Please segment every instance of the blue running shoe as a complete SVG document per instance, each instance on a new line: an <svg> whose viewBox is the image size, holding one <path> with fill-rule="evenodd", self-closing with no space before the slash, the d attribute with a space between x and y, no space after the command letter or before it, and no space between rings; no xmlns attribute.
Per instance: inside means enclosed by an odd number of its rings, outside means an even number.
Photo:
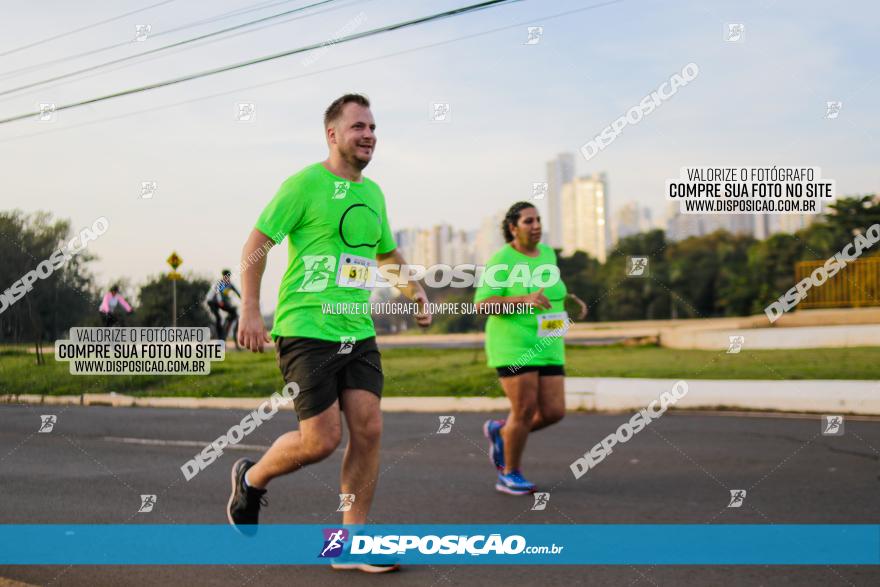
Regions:
<svg viewBox="0 0 880 587"><path fill-rule="evenodd" d="M522 475L519 470L514 470L507 474L500 472L495 487L500 492L507 493L513 495L523 495L532 493L536 490L536 486L532 483L526 480Z"/></svg>
<svg viewBox="0 0 880 587"><path fill-rule="evenodd" d="M494 465L500 472L505 467L504 459L504 445L502 436L500 431L506 422L503 420L490 420L485 421L483 428L484 435L490 442L489 456Z"/></svg>

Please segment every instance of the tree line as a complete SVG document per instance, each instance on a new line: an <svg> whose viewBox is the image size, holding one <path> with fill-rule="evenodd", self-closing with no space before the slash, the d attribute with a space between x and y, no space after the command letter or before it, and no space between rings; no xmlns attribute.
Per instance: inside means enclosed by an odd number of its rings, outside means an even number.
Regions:
<svg viewBox="0 0 880 587"><path fill-rule="evenodd" d="M668 240L663 230L653 230L620 239L603 264L583 251L579 251L570 256L558 256L560 273L568 288L590 306L587 321L606 321L740 316L763 313L765 307L795 285L795 263L804 260L825 260L838 252L858 234L880 221L880 200L872 194L838 199L809 226L793 234L777 233L762 241L748 235L736 235L720 230L708 235L673 241ZM435 330L445 332L479 331L486 318L476 316L437 316ZM647 277L627 277L627 258L631 257L647 257ZM473 299L473 290L465 291L448 289L436 294L445 301L469 301ZM880 252L880 246L866 251L865 256L877 256ZM576 313L576 307L566 307L570 314Z"/></svg>
<svg viewBox="0 0 880 587"><path fill-rule="evenodd" d="M880 219L880 200L873 195L839 198L812 225L793 234L779 233L763 240L724 231L670 242L662 230L651 230L619 240L604 264L583 252L558 257L561 275L569 289L589 305L589 321L714 317L756 314L794 285L794 265L799 260L826 260ZM86 249L70 258L49 274L41 273L25 287L17 283L56 253L72 234L71 223L43 211L27 215L19 211L0 212L0 341L7 343L35 343L39 360L42 344L63 337L71 326L100 326L98 307L104 292L89 267L98 258ZM129 326L170 326L172 282L163 274L150 277L136 292L121 279L123 293L135 303L136 311L125 323ZM188 274L177 282L178 326L208 326L212 320L203 303L214 282L209 279ZM437 316L430 332L464 332L481 330L486 317L465 314ZM473 289L449 289L429 291L432 301L473 302ZM626 259L631 256L648 258L647 277L638 278L626 276ZM377 331L389 331L401 319L376 316ZM879 255L880 250L868 250L867 255Z"/></svg>

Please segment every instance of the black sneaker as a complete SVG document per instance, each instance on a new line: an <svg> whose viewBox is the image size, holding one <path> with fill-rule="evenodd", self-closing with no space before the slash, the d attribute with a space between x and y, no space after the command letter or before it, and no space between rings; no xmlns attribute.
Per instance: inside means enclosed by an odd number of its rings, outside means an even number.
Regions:
<svg viewBox="0 0 880 587"><path fill-rule="evenodd" d="M231 473L232 490L227 509L227 516L229 521L239 533L251 535L255 533L261 505L267 505L265 494L267 490L247 487L244 482L244 477L247 470L256 463L248 459L243 458L236 461L233 465Z"/></svg>

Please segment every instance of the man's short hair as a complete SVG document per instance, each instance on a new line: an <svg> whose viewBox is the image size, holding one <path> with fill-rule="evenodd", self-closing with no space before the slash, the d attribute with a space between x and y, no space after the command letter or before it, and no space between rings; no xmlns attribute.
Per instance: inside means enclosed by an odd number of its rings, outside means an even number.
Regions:
<svg viewBox="0 0 880 587"><path fill-rule="evenodd" d="M334 100L326 110L324 116L324 126L325 130L341 116L343 108L346 104L352 102L360 105L369 109L370 105L368 98L360 94L350 94L346 94Z"/></svg>

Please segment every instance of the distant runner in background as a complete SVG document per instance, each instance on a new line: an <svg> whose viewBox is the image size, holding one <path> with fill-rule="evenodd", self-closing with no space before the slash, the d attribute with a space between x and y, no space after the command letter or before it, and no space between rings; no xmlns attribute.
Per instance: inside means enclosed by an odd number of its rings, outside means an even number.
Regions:
<svg viewBox="0 0 880 587"><path fill-rule="evenodd" d="M223 269L221 278L212 289L207 302L215 321L217 337L224 341L228 333L225 331L220 311L221 309L228 314L227 324L233 324L237 318L237 309L232 298L233 292L241 300L241 294L232 283L231 278L232 272L228 269Z"/></svg>
<svg viewBox="0 0 880 587"><path fill-rule="evenodd" d="M119 295L119 287L114 284L104 296L100 305L99 310L105 327L114 326L118 320L115 314L118 305L121 305L125 310L127 314L131 314L134 310L120 293Z"/></svg>

